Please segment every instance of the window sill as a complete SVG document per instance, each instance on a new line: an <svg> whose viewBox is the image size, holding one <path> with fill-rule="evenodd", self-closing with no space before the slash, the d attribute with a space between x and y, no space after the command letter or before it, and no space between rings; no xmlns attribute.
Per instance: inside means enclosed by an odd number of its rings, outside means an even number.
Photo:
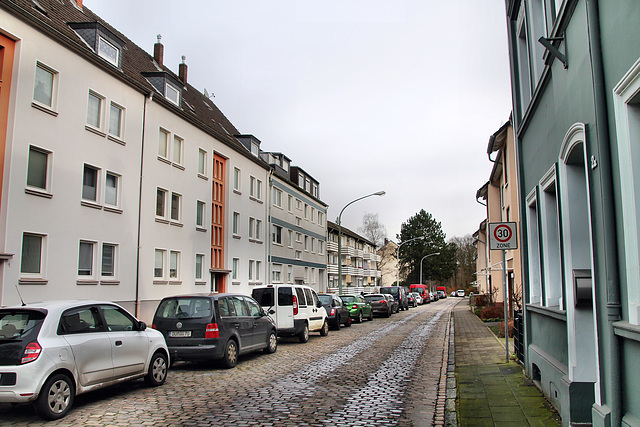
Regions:
<svg viewBox="0 0 640 427"><path fill-rule="evenodd" d="M118 138L118 137L110 135L107 136L107 137L110 141L114 142L123 146L126 146L126 142L123 140Z"/></svg>
<svg viewBox="0 0 640 427"><path fill-rule="evenodd" d="M155 285L164 285L168 284L168 281L166 280L154 280L153 283Z"/></svg>
<svg viewBox="0 0 640 427"><path fill-rule="evenodd" d="M209 178L207 176L200 173L199 172L197 176L201 179L206 180L204 181L208 181Z"/></svg>
<svg viewBox="0 0 640 427"><path fill-rule="evenodd" d="M249 281L248 284L252 286L260 286L264 283L261 281Z"/></svg>
<svg viewBox="0 0 640 427"><path fill-rule="evenodd" d="M234 234L233 233L232 238L237 239L241 239L241 236L236 234Z"/></svg>
<svg viewBox="0 0 640 427"><path fill-rule="evenodd" d="M82 206L91 208L101 210L103 209L102 205L98 204L94 202L82 200L81 203Z"/></svg>
<svg viewBox="0 0 640 427"><path fill-rule="evenodd" d="M208 284L204 281L197 281L196 280L195 285L205 285Z"/></svg>
<svg viewBox="0 0 640 427"><path fill-rule="evenodd" d="M239 281L232 281L232 285L239 285L242 283Z"/></svg>
<svg viewBox="0 0 640 427"><path fill-rule="evenodd" d="M106 138L106 133L105 133L99 129L94 127L90 125L85 125L85 130L86 130L99 136L104 138L105 136Z"/></svg>
<svg viewBox="0 0 640 427"><path fill-rule="evenodd" d="M120 285L120 281L118 280L101 280L100 283L102 285Z"/></svg>
<svg viewBox="0 0 640 427"><path fill-rule="evenodd" d="M263 241L261 240L250 238L249 241L250 242L252 243L263 244Z"/></svg>
<svg viewBox="0 0 640 427"><path fill-rule="evenodd" d="M261 204L263 203L263 201L253 196L250 196L249 199Z"/></svg>
<svg viewBox="0 0 640 427"><path fill-rule="evenodd" d="M619 321L614 323L613 324L614 332L617 336L633 340L640 343L640 325L635 325L630 323L626 321Z"/></svg>
<svg viewBox="0 0 640 427"><path fill-rule="evenodd" d="M201 232L207 232L207 229L200 226L196 226L196 231Z"/></svg>
<svg viewBox="0 0 640 427"><path fill-rule="evenodd" d="M157 156L157 159L160 161L169 165L171 165L171 161L166 158L159 156Z"/></svg>
<svg viewBox="0 0 640 427"><path fill-rule="evenodd" d="M78 279L76 283L78 285L98 285L99 281L98 280L90 279Z"/></svg>
<svg viewBox="0 0 640 427"><path fill-rule="evenodd" d="M171 222L170 220L170 225L178 227L183 227L183 224L172 220Z"/></svg>
<svg viewBox="0 0 640 427"><path fill-rule="evenodd" d="M48 284L48 280L43 278L21 278L17 281L19 285L44 285Z"/></svg>
<svg viewBox="0 0 640 427"><path fill-rule="evenodd" d="M186 168L182 165L177 163L172 163L172 166L180 170L184 171L185 169Z"/></svg>
<svg viewBox="0 0 640 427"><path fill-rule="evenodd" d="M182 283L182 281L178 280L170 280L169 283L169 285L181 285Z"/></svg>
<svg viewBox="0 0 640 427"><path fill-rule="evenodd" d="M104 206L103 210L109 212L118 214L122 214L123 212L123 210L115 207L110 207Z"/></svg>
<svg viewBox="0 0 640 427"><path fill-rule="evenodd" d="M242 192L236 189L233 189L233 192L238 195L242 195Z"/></svg>
<svg viewBox="0 0 640 427"><path fill-rule="evenodd" d="M168 224L170 223L169 220L166 219L161 217L156 217L155 220L156 222L164 224Z"/></svg>
<svg viewBox="0 0 640 427"><path fill-rule="evenodd" d="M50 199L54 196L50 193L44 190L40 190L32 188L25 188L25 193L27 194L45 198L48 198Z"/></svg>
<svg viewBox="0 0 640 427"><path fill-rule="evenodd" d="M49 107L38 103L34 101L34 102L31 103L31 106L41 111L56 117L58 116L58 112L55 111Z"/></svg>
<svg viewBox="0 0 640 427"><path fill-rule="evenodd" d="M527 311L535 312L544 315L555 318L559 320L566 321L566 311L560 309L555 307L545 307L538 305L526 304Z"/></svg>

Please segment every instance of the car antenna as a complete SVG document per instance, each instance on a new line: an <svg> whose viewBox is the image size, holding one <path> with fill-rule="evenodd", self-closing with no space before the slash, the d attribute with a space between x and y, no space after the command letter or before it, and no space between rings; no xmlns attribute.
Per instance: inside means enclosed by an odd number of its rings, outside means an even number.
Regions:
<svg viewBox="0 0 640 427"><path fill-rule="evenodd" d="M17 285L15 285L16 289L17 292L21 301L22 305L22 306L26 306L26 304L23 299L20 293Z"/></svg>

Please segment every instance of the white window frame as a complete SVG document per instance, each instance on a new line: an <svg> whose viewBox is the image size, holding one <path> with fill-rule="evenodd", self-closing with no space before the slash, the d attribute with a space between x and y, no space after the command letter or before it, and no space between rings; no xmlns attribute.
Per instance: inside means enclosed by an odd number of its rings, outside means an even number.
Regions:
<svg viewBox="0 0 640 427"><path fill-rule="evenodd" d="M618 154L622 220L622 232L624 236L624 262L622 266L625 272L626 280L627 304L629 316L629 323L640 326L640 199L636 196L640 190L640 166L636 163L640 158L640 154L637 148L637 141L640 136L640 104L637 99L640 92L640 57L630 68L613 90L613 98Z"/></svg>
<svg viewBox="0 0 640 427"><path fill-rule="evenodd" d="M169 160L170 152L170 144L171 132L161 127L159 128L158 153L158 158L160 159Z"/></svg>
<svg viewBox="0 0 640 427"><path fill-rule="evenodd" d="M198 155L198 172L199 176L207 178L207 151L201 148L199 148Z"/></svg>
<svg viewBox="0 0 640 427"><path fill-rule="evenodd" d="M250 282L253 281L253 272L255 261L253 260L249 260L248 263L248 279Z"/></svg>
<svg viewBox="0 0 640 427"><path fill-rule="evenodd" d="M96 269L97 264L96 261L96 248L97 242L93 241L85 240L80 240L78 247L78 264L77 275L79 279L95 279ZM86 266L81 265L83 260L82 258L82 246L91 248L91 252L89 260L90 262L89 270L88 274L83 274L80 272L86 270Z"/></svg>
<svg viewBox="0 0 640 427"><path fill-rule="evenodd" d="M240 259L238 258L233 258L232 261L232 280L238 280L239 267Z"/></svg>
<svg viewBox="0 0 640 427"><path fill-rule="evenodd" d="M206 208L206 203L202 201L198 200L196 202L196 227L200 228L204 228L205 226Z"/></svg>
<svg viewBox="0 0 640 427"><path fill-rule="evenodd" d="M104 205L116 209L120 208L121 192L121 182L122 178L121 175L115 173L110 171L105 171L104 198ZM109 176L115 177L115 203L111 203L108 200L108 192L111 187L108 184L109 180Z"/></svg>
<svg viewBox="0 0 640 427"><path fill-rule="evenodd" d="M106 103L106 98L102 95L90 89L88 93L87 104L87 109L86 126L97 131L102 132L104 125L105 108L104 107ZM91 109L92 104L91 101L93 99L97 100L98 110L97 112L92 112Z"/></svg>
<svg viewBox="0 0 640 427"><path fill-rule="evenodd" d="M101 169L95 166L88 164L83 164L82 181L82 188L81 197L83 201L88 202L94 204L100 204L101 182ZM94 190L95 196L93 198L86 197L85 188L90 188L91 186L85 185L86 170L90 170L94 171L95 177L95 181Z"/></svg>
<svg viewBox="0 0 640 427"><path fill-rule="evenodd" d="M232 219L232 232L234 236L239 236L240 212L233 212Z"/></svg>
<svg viewBox="0 0 640 427"><path fill-rule="evenodd" d="M108 133L114 138L120 140L124 140L124 133L125 111L126 109L122 106L112 101L110 103ZM117 110L118 112L116 116L118 119L118 123L117 128L114 132L113 122L114 110Z"/></svg>
<svg viewBox="0 0 640 427"><path fill-rule="evenodd" d="M272 227L272 243L278 245L282 245L282 233L283 227L273 224Z"/></svg>
<svg viewBox="0 0 640 427"><path fill-rule="evenodd" d="M118 263L119 249L119 245L112 243L103 242L101 247L100 266L100 272L101 278L106 279L116 279L118 276ZM112 263L113 275L105 274L104 264L105 258L105 247L113 247Z"/></svg>
<svg viewBox="0 0 640 427"><path fill-rule="evenodd" d="M168 82L165 82L165 98L172 103L178 106L180 106L180 90L173 85ZM171 95L175 95L176 96L171 96Z"/></svg>
<svg viewBox="0 0 640 427"><path fill-rule="evenodd" d="M47 235L39 233L29 232L22 232L21 248L20 271L20 279L44 279L46 269L47 239ZM34 272L23 272L24 265L25 253L24 238L27 236L38 238L40 242L38 258L38 271Z"/></svg>
<svg viewBox="0 0 640 427"><path fill-rule="evenodd" d="M183 162L184 138L174 134L173 139L171 155L171 160L174 165L183 166Z"/></svg>
<svg viewBox="0 0 640 427"><path fill-rule="evenodd" d="M241 191L241 171L238 167L234 167L234 171L233 188L234 191L240 193Z"/></svg>
<svg viewBox="0 0 640 427"><path fill-rule="evenodd" d="M196 284L199 284L199 282L203 282L205 278L204 276L205 262L206 259L204 254L195 254L195 276Z"/></svg>
<svg viewBox="0 0 640 427"><path fill-rule="evenodd" d="M557 307L562 308L564 305L562 289L564 285L564 280L560 258L561 254L559 225L560 223L560 214L558 210L558 206L559 192L557 187L556 172L555 164L540 181L540 196L542 247L544 271L543 284L545 291L545 298L544 305L550 307ZM553 186L553 199L550 190Z"/></svg>
<svg viewBox="0 0 640 427"><path fill-rule="evenodd" d="M120 58L121 52L119 47L110 42L105 38L99 35L98 46L98 55L105 60L118 68L120 64ZM113 49L116 54L114 59L107 51L101 48L104 46Z"/></svg>
<svg viewBox="0 0 640 427"><path fill-rule="evenodd" d="M170 209L168 203L168 195L170 194L168 190L158 187L156 193L156 204L155 208L156 212L156 218L168 219L168 212ZM159 197L158 198L159 193L162 193L162 211L160 214L158 213Z"/></svg>
<svg viewBox="0 0 640 427"><path fill-rule="evenodd" d="M180 277L181 271L181 251L170 250L169 253L169 275L168 277L170 281L179 281L181 276Z"/></svg>
<svg viewBox="0 0 640 427"><path fill-rule="evenodd" d="M182 223L182 195L175 192L171 192L171 197L170 201L169 214L170 220L175 223ZM174 200L177 200L177 206L174 206ZM176 216L173 214L176 213Z"/></svg>
<svg viewBox="0 0 640 427"><path fill-rule="evenodd" d="M542 305L542 285L541 270L540 247L538 212L539 206L536 193L536 187L527 196L526 202L527 210L526 216L527 220L527 237L528 270L529 276L528 280L529 292L529 303L532 304Z"/></svg>
<svg viewBox="0 0 640 427"><path fill-rule="evenodd" d="M282 196L283 192L280 189L273 187L273 205L277 207L282 208Z"/></svg>
<svg viewBox="0 0 640 427"><path fill-rule="evenodd" d="M275 283L282 283L282 268L283 268L282 264L275 264L275 262L272 266L272 282Z"/></svg>
<svg viewBox="0 0 640 427"><path fill-rule="evenodd" d="M51 171L52 169L51 165L52 161L52 152L30 144L27 156L27 174L25 182L26 184L26 190L28 193L40 195L51 195L51 183L52 175ZM45 171L38 171L38 175L41 175L41 172L44 172L44 177L45 183L44 187L29 184L30 171L35 173L35 167L31 162L31 152L33 151L46 156Z"/></svg>
<svg viewBox="0 0 640 427"><path fill-rule="evenodd" d="M168 250L156 248L154 251L154 272L153 274L154 280L166 280L167 251ZM158 261L160 261L160 266L158 266ZM160 271L160 275L158 275L158 270ZM160 255L160 258L157 256Z"/></svg>
<svg viewBox="0 0 640 427"><path fill-rule="evenodd" d="M58 87L59 73L52 68L38 61L36 63L34 78L34 88L32 105L35 107L40 107L46 111L55 113L57 109ZM47 84L50 91L50 99L46 100L42 99L37 92L39 84ZM46 73L51 76L51 82L38 81L38 74L42 72ZM49 94L47 94L47 98L49 98Z"/></svg>
<svg viewBox="0 0 640 427"><path fill-rule="evenodd" d="M256 219L253 217L249 217L248 228L248 235L249 239L255 239L255 227Z"/></svg>

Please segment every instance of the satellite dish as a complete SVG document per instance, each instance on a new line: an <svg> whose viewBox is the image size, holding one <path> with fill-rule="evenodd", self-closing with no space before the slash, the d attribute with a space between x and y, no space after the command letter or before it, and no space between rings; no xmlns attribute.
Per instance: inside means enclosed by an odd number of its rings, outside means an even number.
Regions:
<svg viewBox="0 0 640 427"><path fill-rule="evenodd" d="M215 95L213 94L209 94L206 88L204 88L204 96L208 98L215 97Z"/></svg>

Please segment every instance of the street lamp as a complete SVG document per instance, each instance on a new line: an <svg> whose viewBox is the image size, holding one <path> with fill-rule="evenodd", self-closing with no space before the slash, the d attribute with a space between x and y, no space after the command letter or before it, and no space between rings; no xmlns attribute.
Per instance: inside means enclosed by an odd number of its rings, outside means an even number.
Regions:
<svg viewBox="0 0 640 427"><path fill-rule="evenodd" d="M433 253L426 255L421 259L420 264L420 282L422 285L422 277L423 279L422 270L422 263L426 258L431 256L440 255L440 252L435 252L437 253Z"/></svg>
<svg viewBox="0 0 640 427"><path fill-rule="evenodd" d="M351 201L343 207L339 214L337 222L338 226L338 277L338 282L339 294L342 294L342 264L341 257L342 253L341 248L341 216L345 209L352 204L360 200L373 196L382 196L387 193L384 191L379 191L374 193L366 195Z"/></svg>
<svg viewBox="0 0 640 427"><path fill-rule="evenodd" d="M399 286L399 267L400 269L399 253L400 247L406 243L419 239L424 239L427 237L425 236L419 236L400 243L397 248L397 275L396 286Z"/></svg>

